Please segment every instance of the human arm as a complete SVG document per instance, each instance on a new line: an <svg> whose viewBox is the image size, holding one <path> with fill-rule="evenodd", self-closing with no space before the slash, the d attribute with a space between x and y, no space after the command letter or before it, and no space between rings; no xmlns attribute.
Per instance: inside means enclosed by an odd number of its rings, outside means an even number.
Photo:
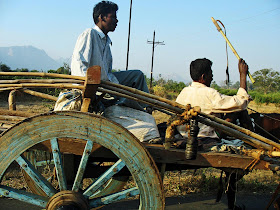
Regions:
<svg viewBox="0 0 280 210"><path fill-rule="evenodd" d="M91 30L86 30L78 37L73 53L72 57L71 66L71 74L74 75L81 76L85 76L86 74L86 72L90 65L90 61L92 52L92 34Z"/></svg>
<svg viewBox="0 0 280 210"><path fill-rule="evenodd" d="M248 66L246 62L244 61L246 60L240 59L239 58L238 69L239 67L240 81L240 88L242 88L247 91L247 82L246 80L248 72L249 67Z"/></svg>

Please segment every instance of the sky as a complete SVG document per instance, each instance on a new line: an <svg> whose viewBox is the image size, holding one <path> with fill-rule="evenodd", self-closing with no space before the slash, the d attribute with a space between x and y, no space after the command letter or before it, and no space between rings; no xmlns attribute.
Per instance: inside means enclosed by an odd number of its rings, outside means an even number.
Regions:
<svg viewBox="0 0 280 210"><path fill-rule="evenodd" d="M133 0L131 26L129 64L128 69L140 69L149 77L151 69L152 51L152 44L146 43L153 40L153 32L156 31L155 40L166 44L155 46L153 74L158 78L159 74L166 78L190 82L189 67L190 62L198 58L209 58L213 63L212 67L215 81L220 84L225 80L226 58L225 41L212 22L211 17L222 21L226 28L228 38L240 57L244 58L248 64L250 73L266 68L271 68L276 71L280 71L280 0L211 0ZM37 48L45 50L48 55L54 59L71 57L77 38L85 29L93 27L92 12L93 6L100 1L91 0L0 0L0 47L19 46L31 45ZM126 69L126 59L129 16L130 0L115 0L119 7L117 14L119 22L115 31L108 34L112 41L113 68L122 70ZM230 48L228 48L230 80L234 82L240 80L237 66L238 61Z"/></svg>

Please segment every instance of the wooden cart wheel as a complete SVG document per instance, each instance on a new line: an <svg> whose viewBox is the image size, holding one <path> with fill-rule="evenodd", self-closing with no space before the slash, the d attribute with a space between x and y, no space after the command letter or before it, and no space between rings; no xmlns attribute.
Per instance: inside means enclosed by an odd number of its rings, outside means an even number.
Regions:
<svg viewBox="0 0 280 210"><path fill-rule="evenodd" d="M87 209L96 208L138 195L140 195L140 209L164 209L164 202L163 187L158 170L151 156L136 138L129 132L121 126L102 117L87 113L63 111L65 112L54 112L30 118L23 121L1 135L0 144L0 178L2 179L5 172L14 161L29 175L38 186L45 192L46 196L42 196L5 186L0 185L0 195L7 197L16 199L48 209L56 209L67 206L75 207L79 209ZM59 184L59 188L55 189L35 168L24 156L23 153L32 147L39 146L49 141L54 160ZM94 182L85 189L81 190L81 182L88 159L94 152L93 148L95 144L105 147L117 157L115 163ZM84 143L83 153L74 182L70 188L67 184L61 157L64 150L63 146L57 141L61 138L66 138L66 143L73 144L69 139L70 138ZM105 196L89 199L97 191L111 178L125 167L127 167L133 178L137 186ZM72 151L74 155L76 151Z"/></svg>
<svg viewBox="0 0 280 210"><path fill-rule="evenodd" d="M48 152L48 151L39 151L41 153L43 152L43 161L41 155L39 158L38 151L39 150L28 150L30 151L24 153L24 155L31 164L42 174L42 170L46 170L47 167L49 171L52 171L46 176L45 174L45 178L49 181L51 181L57 177L56 174L52 156L50 155L53 154ZM129 176L119 176L117 177L113 177L106 182L102 188L102 190L98 190L95 194L90 197L92 198L102 196L114 193L119 191L123 189L129 179ZM45 196L46 196L45 192L40 188L26 172L22 169L21 168L21 172L23 176L23 178L29 189L29 190L38 195ZM74 147L71 149L75 149L75 145L71 145Z"/></svg>

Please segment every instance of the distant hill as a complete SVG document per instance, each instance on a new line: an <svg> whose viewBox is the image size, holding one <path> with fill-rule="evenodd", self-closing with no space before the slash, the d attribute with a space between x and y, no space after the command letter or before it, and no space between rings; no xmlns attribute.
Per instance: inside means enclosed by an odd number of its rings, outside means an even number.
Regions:
<svg viewBox="0 0 280 210"><path fill-rule="evenodd" d="M62 66L63 66L63 59L57 60L57 61L48 56L47 53L43 50L36 48L32 46L13 46L9 47L0 47L0 61L2 64L6 64L8 66L13 70L14 70L18 68L26 68L30 70L47 71L51 69L55 70Z"/></svg>

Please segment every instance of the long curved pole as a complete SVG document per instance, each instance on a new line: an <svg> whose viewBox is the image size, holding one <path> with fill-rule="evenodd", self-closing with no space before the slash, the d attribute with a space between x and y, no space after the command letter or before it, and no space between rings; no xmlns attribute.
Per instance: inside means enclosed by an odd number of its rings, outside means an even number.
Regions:
<svg viewBox="0 0 280 210"><path fill-rule="evenodd" d="M211 18L212 20L217 29L222 35L232 50L233 52L236 56L239 61L240 57L230 42L226 36L221 29L216 20L212 17ZM248 75L250 79L253 84L255 83L255 81L249 71L248 70Z"/></svg>

